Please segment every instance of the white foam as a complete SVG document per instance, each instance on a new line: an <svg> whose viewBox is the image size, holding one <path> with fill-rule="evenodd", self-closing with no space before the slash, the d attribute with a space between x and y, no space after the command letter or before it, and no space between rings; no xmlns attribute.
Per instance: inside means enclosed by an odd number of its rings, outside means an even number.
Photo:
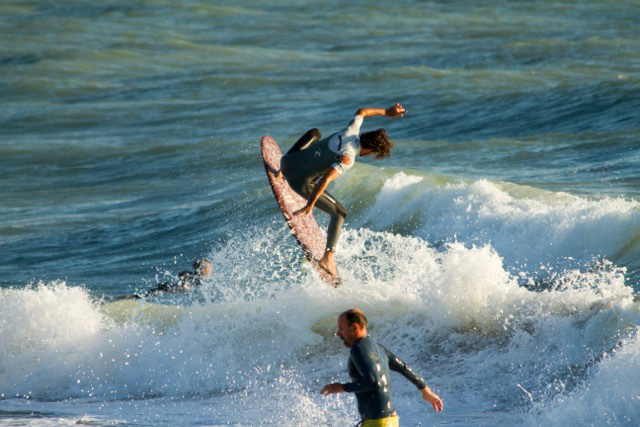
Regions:
<svg viewBox="0 0 640 427"><path fill-rule="evenodd" d="M396 224L406 224L409 218L414 224L412 234L433 242L447 242L456 241L479 246L490 244L510 266L527 267L532 271L543 265L561 269L590 262L595 257L611 257L627 244L631 235L640 229L640 211L638 202L617 198L591 200L563 193L553 193L516 185L491 182L484 180L437 185L431 180L425 180L421 177L399 172L385 181L374 202L354 225L365 224L376 230L385 230Z"/></svg>
<svg viewBox="0 0 640 427"><path fill-rule="evenodd" d="M550 406L561 393L554 388L563 381L569 394L584 382L589 391L589 366L600 363L595 357L610 348L640 320L622 271L609 264L592 271L567 270L561 273L546 292L534 292L518 285L520 278L511 274L494 247L451 243L436 250L423 239L361 229L345 230L337 257L345 278L344 286L334 289L294 267L302 257L285 228L248 230L210 256L217 263L213 279L204 284L206 302L182 308L166 308L167 313L181 312L171 321L144 317L145 301L123 321L115 322L85 289L58 283L0 291L0 393L6 397L27 396L33 399L81 399L160 398L158 405L170 405L172 397L203 396L215 403L217 416L225 422L253 423L267 415L285 425L340 424L356 421L353 396L323 397L317 393L325 382L347 381L346 362L348 351L334 335L337 313L358 306L371 318L371 334L424 374L429 384L445 399L446 413L433 418L464 423L460 415L499 410L522 422L533 404L517 385L529 391L535 402ZM419 420L425 410L413 385L394 375L394 394L406 420ZM110 419L153 419L151 403L122 414L119 404L105 402L100 413ZM631 391L636 378L624 371L616 379L613 367L606 378ZM194 417L203 417L213 409L198 408ZM636 346L623 347L634 361Z"/></svg>
<svg viewBox="0 0 640 427"><path fill-rule="evenodd" d="M640 380L640 341L636 332L633 337L621 341L621 346L617 348L611 353L604 355L599 363L592 368L592 372L584 382L577 389L565 392L537 404L530 420L531 425L565 426L570 424L579 425L623 425L636 426L640 420L640 393L638 387Z"/></svg>

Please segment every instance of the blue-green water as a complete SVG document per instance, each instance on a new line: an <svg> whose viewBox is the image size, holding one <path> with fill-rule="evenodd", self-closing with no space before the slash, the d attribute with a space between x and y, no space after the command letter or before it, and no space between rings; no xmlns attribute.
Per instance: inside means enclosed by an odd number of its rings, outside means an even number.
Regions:
<svg viewBox="0 0 640 427"><path fill-rule="evenodd" d="M418 401L418 395L402 377L393 377L396 403L403 425L638 425L640 346L637 332L640 310L632 295L640 289L640 2L470 2L400 1L391 3L337 2L80 1L6 1L0 7L0 291L0 425L69 425L78 421L100 425L350 425L358 422L353 397L325 398L316 393L326 381L346 381L346 351L332 335L336 313L359 305L372 319L372 333L420 371L445 401L445 412L436 415ZM391 160L362 159L330 189L350 211L336 257L346 283L339 289L329 289L301 265L302 255L286 229L267 183L259 152L259 137L269 133L285 149L310 127L328 134L344 127L358 107L387 107L397 101L410 111L403 119L367 118L362 130L385 127L396 141ZM103 303L112 297L147 288L185 269L198 257L211 257L216 272L197 295L165 300L166 313L147 314L144 301L116 315Z"/></svg>

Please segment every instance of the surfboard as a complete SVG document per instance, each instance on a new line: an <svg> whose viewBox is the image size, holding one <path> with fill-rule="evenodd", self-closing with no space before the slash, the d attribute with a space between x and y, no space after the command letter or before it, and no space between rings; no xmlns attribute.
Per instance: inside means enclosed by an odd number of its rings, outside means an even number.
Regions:
<svg viewBox="0 0 640 427"><path fill-rule="evenodd" d="M306 216L293 216L293 212L302 208L307 202L304 198L297 194L288 184L284 177L277 178L276 174L280 169L281 151L275 140L269 136L264 136L261 141L262 155L267 176L277 202L283 215L295 238L307 258L324 282L337 287L342 282L338 270L333 276L317 264L324 254L326 242L325 233L320 228L312 215Z"/></svg>

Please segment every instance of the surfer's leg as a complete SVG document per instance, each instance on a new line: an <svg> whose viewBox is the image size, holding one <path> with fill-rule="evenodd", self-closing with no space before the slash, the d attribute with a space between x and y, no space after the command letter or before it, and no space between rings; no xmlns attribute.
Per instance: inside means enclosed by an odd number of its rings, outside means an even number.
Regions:
<svg viewBox="0 0 640 427"><path fill-rule="evenodd" d="M317 201L315 206L332 216L328 228L326 250L334 252L341 232L342 226L347 215L347 211L331 194L324 192Z"/></svg>
<svg viewBox="0 0 640 427"><path fill-rule="evenodd" d="M342 226L346 217L347 213L346 209L332 196L328 193L324 192L315 204L316 207L329 214L331 217L327 232L327 239L325 253L319 264L330 272L332 275L336 273L336 268L334 258L335 249L340 235Z"/></svg>
<svg viewBox="0 0 640 427"><path fill-rule="evenodd" d="M313 128L306 132L289 150L286 154L289 154L306 149L308 146L322 138L322 136L320 132L317 128Z"/></svg>

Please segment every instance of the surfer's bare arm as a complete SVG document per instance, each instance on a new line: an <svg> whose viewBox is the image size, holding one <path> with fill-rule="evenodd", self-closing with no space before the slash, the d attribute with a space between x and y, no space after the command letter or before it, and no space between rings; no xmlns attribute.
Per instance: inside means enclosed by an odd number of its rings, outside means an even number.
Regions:
<svg viewBox="0 0 640 427"><path fill-rule="evenodd" d="M315 186L311 195L307 203L304 207L297 211L293 213L294 216L298 215L307 216L311 214L314 206L318 199L325 191L329 183L333 182L334 180L340 176L340 174L337 170L333 168L329 168L329 170L320 180ZM348 164L352 162L352 160L346 156L342 156L341 161Z"/></svg>
<svg viewBox="0 0 640 427"><path fill-rule="evenodd" d="M378 108L361 108L357 110L356 115L363 117L382 116L390 117L394 118L401 117L408 112L399 104L397 103L386 109Z"/></svg>

